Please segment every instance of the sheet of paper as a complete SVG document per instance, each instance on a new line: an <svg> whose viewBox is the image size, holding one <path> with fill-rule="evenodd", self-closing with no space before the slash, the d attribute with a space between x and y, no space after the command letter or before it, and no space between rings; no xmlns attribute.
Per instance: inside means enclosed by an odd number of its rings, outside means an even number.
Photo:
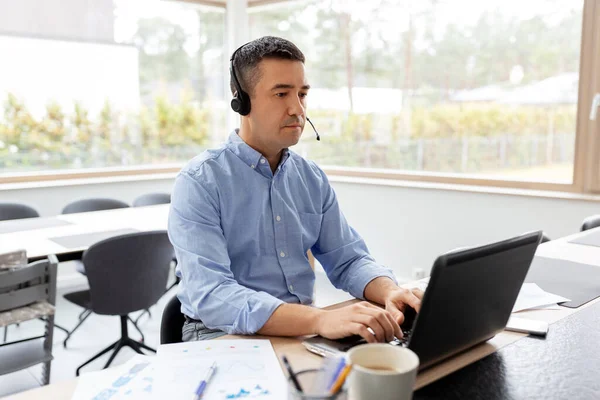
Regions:
<svg viewBox="0 0 600 400"><path fill-rule="evenodd" d="M512 312L516 312L537 307L552 305L571 300L561 296L546 292L534 283L524 283L520 291Z"/></svg>
<svg viewBox="0 0 600 400"><path fill-rule="evenodd" d="M104 370L82 374L78 381L78 384L71 400L97 400L138 399L146 399L152 396L153 391L154 371L154 366L153 361L155 357L149 357L137 355L126 363L122 365Z"/></svg>
<svg viewBox="0 0 600 400"><path fill-rule="evenodd" d="M192 398L196 388L205 375L207 370L215 360L217 364L217 369L203 396L203 400L249 399L278 400L287 398L287 382L269 340L245 339L243 340L219 340L182 343L159 346L155 366L156 377L153 389L155 398Z"/></svg>

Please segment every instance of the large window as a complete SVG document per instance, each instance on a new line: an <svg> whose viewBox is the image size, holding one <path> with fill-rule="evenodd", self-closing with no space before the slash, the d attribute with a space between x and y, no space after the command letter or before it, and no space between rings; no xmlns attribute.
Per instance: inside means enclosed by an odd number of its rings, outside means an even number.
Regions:
<svg viewBox="0 0 600 400"><path fill-rule="evenodd" d="M224 9L155 0L21 0L0 2L0 158L0 174L48 170L66 170L111 167L179 164L197 154L213 142L213 127L225 125L223 52L224 42Z"/></svg>
<svg viewBox="0 0 600 400"><path fill-rule="evenodd" d="M225 0L24 0L0 3L0 182L177 170L188 159L224 140L229 115L228 60L232 46L264 35L278 35L292 40L304 51L311 90L308 100L309 114L324 139L317 143L309 131L294 150L324 167L327 173L351 176L581 192L600 192L600 119L590 121L592 99L600 90L600 4L595 0L253 0L228 2L235 9L227 10ZM236 24L248 13L249 36L243 28L225 30L227 11ZM227 40L226 31L236 36Z"/></svg>
<svg viewBox="0 0 600 400"><path fill-rule="evenodd" d="M251 38L268 34L283 36L294 42L305 52L308 77L312 87L308 100L309 114L323 136L323 142L315 142L309 134L296 148L298 152L325 165L356 170L394 171L422 175L449 175L509 181L528 181L572 184L574 175L584 0L489 1L451 0L390 0L368 1L349 0L309 1L304 0L253 8L250 18Z"/></svg>

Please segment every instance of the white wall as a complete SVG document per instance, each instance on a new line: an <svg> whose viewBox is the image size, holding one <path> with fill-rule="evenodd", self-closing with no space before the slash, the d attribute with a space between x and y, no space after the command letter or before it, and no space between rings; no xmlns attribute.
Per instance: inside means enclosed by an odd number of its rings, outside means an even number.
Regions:
<svg viewBox="0 0 600 400"><path fill-rule="evenodd" d="M427 188L382 186L333 181L342 209L350 223L365 239L374 257L381 263L394 269L399 279L411 279L413 266L422 267L427 273L438 254L457 247L468 246L501 239L527 231L542 229L553 239L577 232L584 217L600 212L600 202L563 199L553 199L527 196L483 193ZM72 200L84 197L111 197L130 202L140 194L157 191L170 191L174 179L170 176L157 180L89 184L56 187L6 190L0 188L0 201L24 202L35 207L45 216L59 213L63 206Z"/></svg>
<svg viewBox="0 0 600 400"><path fill-rule="evenodd" d="M533 197L529 196L466 192L462 191L418 188L362 185L338 182L334 184L341 206L354 228L364 237L371 252L379 262L393 268L399 278L411 279L413 267L421 267L428 273L436 256L441 253L458 247L469 246L502 239L528 231L541 229L552 238L562 237L579 231L583 219L589 215L600 214L600 202Z"/></svg>

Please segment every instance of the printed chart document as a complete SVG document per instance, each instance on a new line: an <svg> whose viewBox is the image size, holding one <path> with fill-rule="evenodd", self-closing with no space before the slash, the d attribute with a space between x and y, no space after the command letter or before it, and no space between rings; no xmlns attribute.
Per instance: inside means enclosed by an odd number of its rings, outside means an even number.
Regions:
<svg viewBox="0 0 600 400"><path fill-rule="evenodd" d="M287 398L287 386L285 377L269 340L245 339L241 340L217 340L180 343L159 346L154 365L153 397L164 399L192 398L198 385L214 361L217 365L216 372L210 381L203 396L203 400L219 400L242 399L279 400Z"/></svg>
<svg viewBox="0 0 600 400"><path fill-rule="evenodd" d="M137 355L122 365L104 370L86 373L82 374L72 398L74 400L97 400L138 399L147 399L153 397L154 363L155 357L150 357Z"/></svg>

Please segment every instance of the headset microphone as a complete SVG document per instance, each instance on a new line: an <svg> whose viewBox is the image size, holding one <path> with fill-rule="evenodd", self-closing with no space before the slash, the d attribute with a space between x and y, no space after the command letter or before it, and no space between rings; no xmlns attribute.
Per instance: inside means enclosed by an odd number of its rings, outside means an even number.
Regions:
<svg viewBox="0 0 600 400"><path fill-rule="evenodd" d="M314 126L313 124L308 117L306 119L309 123L315 132L316 136L316 140L319 141L320 141L320 136L318 132Z"/></svg>

